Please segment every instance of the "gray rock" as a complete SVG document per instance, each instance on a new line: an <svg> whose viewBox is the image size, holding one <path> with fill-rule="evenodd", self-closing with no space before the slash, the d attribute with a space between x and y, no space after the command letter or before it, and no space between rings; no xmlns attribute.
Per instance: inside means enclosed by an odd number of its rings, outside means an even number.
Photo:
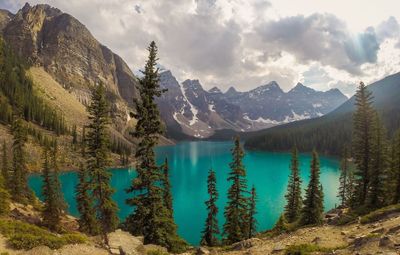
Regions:
<svg viewBox="0 0 400 255"><path fill-rule="evenodd" d="M141 240L133 236L129 233L119 229L114 232L113 232L108 235L110 251L114 254L133 255L139 255L141 250L143 250L143 244Z"/></svg>
<svg viewBox="0 0 400 255"><path fill-rule="evenodd" d="M286 249L286 245L280 244L282 243L277 243L273 248L273 252L278 252L282 251Z"/></svg>
<svg viewBox="0 0 400 255"><path fill-rule="evenodd" d="M233 244L232 246L234 250L240 250L247 249L260 244L261 242L262 244L262 240L258 238L252 238Z"/></svg>
<svg viewBox="0 0 400 255"><path fill-rule="evenodd" d="M210 253L210 252L207 248L203 247L199 247L196 251L196 255L209 255Z"/></svg>
<svg viewBox="0 0 400 255"><path fill-rule="evenodd" d="M381 234L385 232L385 229L382 227L378 228L377 228L371 231L372 234Z"/></svg>

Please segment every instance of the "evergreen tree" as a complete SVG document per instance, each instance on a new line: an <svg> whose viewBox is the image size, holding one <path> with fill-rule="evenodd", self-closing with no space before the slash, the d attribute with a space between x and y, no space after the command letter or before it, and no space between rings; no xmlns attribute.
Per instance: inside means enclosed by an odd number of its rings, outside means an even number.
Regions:
<svg viewBox="0 0 400 255"><path fill-rule="evenodd" d="M218 245L218 240L217 235L220 233L217 219L218 209L216 202L218 198L218 193L216 185L216 176L214 171L211 168L207 179L207 186L209 198L205 203L208 211L207 219L206 217L205 227L202 233L201 245L211 246L210 247Z"/></svg>
<svg viewBox="0 0 400 255"><path fill-rule="evenodd" d="M42 214L43 218L43 222L45 226L54 231L60 230L61 211L58 204L58 200L56 192L56 189L53 176L51 169L51 164L49 159L50 149L46 146L43 150L43 166L42 173L43 183L42 190L44 206Z"/></svg>
<svg viewBox="0 0 400 255"><path fill-rule="evenodd" d="M384 187L385 181L385 177L387 173L387 149L386 132L377 114L374 124L374 129L372 139L372 156L369 180L370 180L369 187L367 195L367 206L370 208L379 208L384 205L385 192Z"/></svg>
<svg viewBox="0 0 400 255"><path fill-rule="evenodd" d="M256 198L257 200L256 190L254 186L254 184L251 190L251 195L248 207L249 207L248 224L248 238L251 238L255 236L257 225L257 220L255 219L256 209Z"/></svg>
<svg viewBox="0 0 400 255"><path fill-rule="evenodd" d="M0 175L0 216L5 215L9 212L10 208L9 207L10 200L10 196L9 192L6 187L4 180L4 177Z"/></svg>
<svg viewBox="0 0 400 255"><path fill-rule="evenodd" d="M242 161L244 156L244 152L240 144L239 136L234 139L234 146L232 150L231 149L233 160L230 164L231 172L230 172L227 180L232 183L228 191L228 203L225 209L224 215L226 220L224 226L224 233L226 237L225 242L229 244L240 241L248 237L248 204L246 195L247 193L246 172Z"/></svg>
<svg viewBox="0 0 400 255"><path fill-rule="evenodd" d="M169 170L168 161L166 157L165 160L163 167L163 172L164 176L163 181L163 185L164 191L163 198L165 206L171 213L171 217L172 216L173 208L172 199L171 186L170 181Z"/></svg>
<svg viewBox="0 0 400 255"><path fill-rule="evenodd" d="M89 116L89 121L87 139L87 166L92 194L95 202L94 207L98 222L100 227L100 231L106 244L108 244L108 238L107 233L114 231L117 228L119 221L116 213L118 209L116 203L111 199L114 191L110 185L111 174L108 172L107 168L110 162L109 157L109 132L108 128L109 122L109 108L106 97L104 85L100 83L93 89L92 93L91 102L88 108Z"/></svg>
<svg viewBox="0 0 400 255"><path fill-rule="evenodd" d="M287 192L285 196L287 203L286 203L284 215L286 220L290 223L294 222L299 218L301 210L302 205L301 188L301 180L300 176L299 167L298 152L296 147L293 147L292 151L291 160L291 166L290 164L291 173L289 177L289 181L287 189Z"/></svg>
<svg viewBox="0 0 400 255"><path fill-rule="evenodd" d="M303 202L304 205L301 212L300 225L309 225L320 224L322 223L323 207L323 195L322 186L320 183L320 172L318 155L315 149L312 154L311 168L310 179L308 186L306 190L305 198Z"/></svg>
<svg viewBox="0 0 400 255"><path fill-rule="evenodd" d="M86 156L86 129L84 125L82 129L81 145L81 153L83 158L87 157Z"/></svg>
<svg viewBox="0 0 400 255"><path fill-rule="evenodd" d="M27 139L26 135L26 131L21 119L16 118L12 126L13 142L12 150L13 154L12 161L12 177L10 181L12 191L12 199L17 202L26 204L33 197L33 193L28 186L27 181L27 169L26 165L25 144Z"/></svg>
<svg viewBox="0 0 400 255"><path fill-rule="evenodd" d="M399 129L396 133L392 147L393 147L392 160L392 171L394 176L393 179L395 183L394 184L394 193L393 199L392 204L400 203L400 131Z"/></svg>
<svg viewBox="0 0 400 255"><path fill-rule="evenodd" d="M344 207L349 205L349 193L348 195L349 189L349 185L350 185L349 181L350 175L349 171L350 171L349 167L348 156L347 148L345 148L343 152L343 154L340 167L340 176L339 180L340 184L339 188L338 197L340 201L340 206Z"/></svg>
<svg viewBox="0 0 400 255"><path fill-rule="evenodd" d="M79 225L79 230L83 232L88 234L93 235L97 234L98 232L97 222L95 212L93 206L93 202L89 192L90 192L90 185L87 171L81 162L78 174L78 183L76 187L76 195L77 207L80 217L78 221Z"/></svg>
<svg viewBox="0 0 400 255"><path fill-rule="evenodd" d="M126 200L127 204L134 207L134 212L127 217L125 224L126 229L131 233L135 235L144 235L144 243L152 243L161 245L166 247L171 251L176 250L178 246L183 247L186 243L176 235L177 228L163 200L163 190L160 186L164 178L160 168L156 165L154 149L163 130L157 105L154 100L164 92L159 86L159 77L157 65L157 48L155 42L151 42L149 49L149 56L143 72L143 76L140 80L140 100L135 101L137 112L136 116L137 120L136 128L132 135L139 140L135 155L137 162L136 168L137 176L132 180L132 184L127 190L128 193L134 193L132 197Z"/></svg>
<svg viewBox="0 0 400 255"><path fill-rule="evenodd" d="M5 187L6 188L7 188L9 181L9 164L8 162L7 147L5 139L3 142L2 149L2 165L1 172L3 179Z"/></svg>
<svg viewBox="0 0 400 255"><path fill-rule="evenodd" d="M374 124L373 124L375 117L375 112L372 106L372 99L373 101L372 93L368 91L367 87L361 82L355 95L355 102L356 110L353 116L353 137L352 141L353 145L353 155L356 165L355 178L355 192L354 205L364 205L366 201L370 178L372 155L372 143Z"/></svg>
<svg viewBox="0 0 400 255"><path fill-rule="evenodd" d="M281 214L278 220L275 224L274 228L272 229L275 233L279 234L287 232L288 230L287 224L288 224L287 220L285 218L284 214Z"/></svg>
<svg viewBox="0 0 400 255"><path fill-rule="evenodd" d="M54 140L53 143L52 149L50 153L51 159L52 179L54 191L55 199L55 203L58 211L57 212L60 216L64 214L64 212L67 208L67 205L64 199L63 194L61 189L61 185L59 177L58 156L58 144L57 140Z"/></svg>
<svg viewBox="0 0 400 255"><path fill-rule="evenodd" d="M72 144L75 145L78 143L77 128L77 126L75 125L73 125L72 130Z"/></svg>

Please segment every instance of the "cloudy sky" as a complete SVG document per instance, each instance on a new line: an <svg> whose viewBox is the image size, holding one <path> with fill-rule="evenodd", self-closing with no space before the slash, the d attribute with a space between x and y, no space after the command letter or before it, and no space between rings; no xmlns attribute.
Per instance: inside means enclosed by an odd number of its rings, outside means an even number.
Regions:
<svg viewBox="0 0 400 255"><path fill-rule="evenodd" d="M197 79L207 88L215 86L225 89L231 86L244 91L275 79L286 92L298 82L319 90L326 90L337 87L350 96L360 80L370 83L390 74L400 71L400 1L396 0L296 0L107 0L27 0L30 4L47 3L72 15L85 24L98 40L123 57L133 70L141 69L146 58L145 48L151 40L155 40L159 47L160 64L171 70L181 82L186 78ZM26 0L0 0L0 7L15 12L22 7Z"/></svg>

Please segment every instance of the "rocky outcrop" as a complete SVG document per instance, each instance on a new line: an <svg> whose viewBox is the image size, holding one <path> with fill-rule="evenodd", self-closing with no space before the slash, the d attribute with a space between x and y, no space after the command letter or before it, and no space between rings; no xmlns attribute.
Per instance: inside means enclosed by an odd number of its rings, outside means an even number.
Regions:
<svg viewBox="0 0 400 255"><path fill-rule="evenodd" d="M4 39L11 44L15 51L33 64L41 66L59 82L62 86L73 94L84 104L88 104L91 87L101 82L106 86L109 100L112 104L113 117L121 123L116 123L122 126L127 120L128 106L137 95L137 89L138 81L124 61L117 55L105 46L99 43L85 26L72 16L48 5L41 5L31 6L27 4L10 19L4 27L3 32ZM0 29L2 23L0 17Z"/></svg>
<svg viewBox="0 0 400 255"><path fill-rule="evenodd" d="M6 10L0 10L0 35L1 35L3 30L11 20L14 16L13 14Z"/></svg>

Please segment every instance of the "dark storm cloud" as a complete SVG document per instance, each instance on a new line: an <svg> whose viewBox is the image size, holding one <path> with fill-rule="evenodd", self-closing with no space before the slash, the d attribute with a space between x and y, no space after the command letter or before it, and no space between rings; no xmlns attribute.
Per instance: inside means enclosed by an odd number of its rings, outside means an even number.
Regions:
<svg viewBox="0 0 400 255"><path fill-rule="evenodd" d="M257 26L256 31L264 43L266 48L273 48L282 51L287 51L295 55L298 60L304 63L311 61L318 61L325 65L330 65L339 69L343 69L352 73L360 73L359 66L364 63L375 63L377 59L377 52L380 48L373 28L369 28L363 33L353 36L349 32L345 23L332 14L318 14L318 13L306 17L301 15L283 18L276 21L267 21Z"/></svg>

